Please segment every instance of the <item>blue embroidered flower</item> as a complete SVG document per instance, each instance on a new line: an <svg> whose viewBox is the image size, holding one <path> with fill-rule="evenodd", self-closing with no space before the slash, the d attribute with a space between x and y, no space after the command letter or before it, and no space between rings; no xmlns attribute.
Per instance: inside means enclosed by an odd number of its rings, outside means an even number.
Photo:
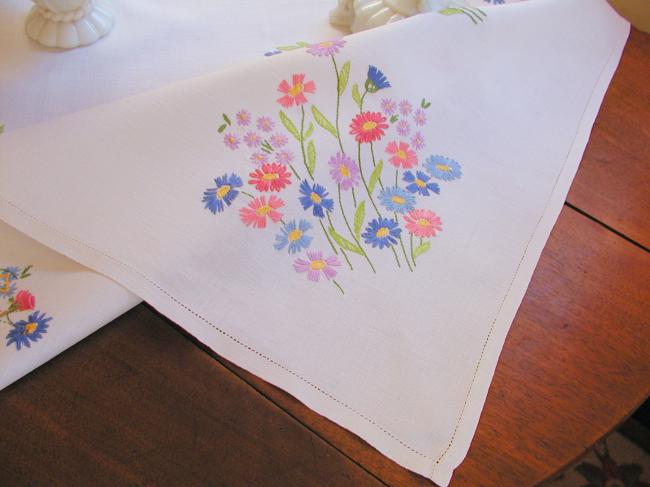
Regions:
<svg viewBox="0 0 650 487"><path fill-rule="evenodd" d="M428 157L424 165L427 171L435 178L442 180L449 181L459 179L462 175L461 167L459 163L452 159L438 155Z"/></svg>
<svg viewBox="0 0 650 487"><path fill-rule="evenodd" d="M268 57L280 54L283 52L279 50L273 50L264 53L264 56Z"/></svg>
<svg viewBox="0 0 650 487"><path fill-rule="evenodd" d="M394 219L389 219L380 217L371 221L362 235L366 243L379 248L389 247L396 244L401 234L401 230L398 225L398 222Z"/></svg>
<svg viewBox="0 0 650 487"><path fill-rule="evenodd" d="M491 4L497 5L504 4L505 2L505 0L484 0L486 3Z"/></svg>
<svg viewBox="0 0 650 487"><path fill-rule="evenodd" d="M413 209L416 201L414 196L405 190L396 186L392 187L388 187L380 191L379 198L380 202L384 207L390 211L403 214Z"/></svg>
<svg viewBox="0 0 650 487"><path fill-rule="evenodd" d="M9 266L0 270L0 276L3 274L8 274L10 280L16 280L20 278L22 272L20 268L15 266Z"/></svg>
<svg viewBox="0 0 650 487"><path fill-rule="evenodd" d="M287 223L275 237L275 241L274 248L279 251L288 246L288 253L293 254L309 247L313 238L305 233L312 228L311 224L305 220L301 219L297 224L295 219Z"/></svg>
<svg viewBox="0 0 650 487"><path fill-rule="evenodd" d="M370 93L374 93L382 89L391 87L390 83L387 79L386 75L381 71L377 67L370 65L368 71L365 87Z"/></svg>
<svg viewBox="0 0 650 487"><path fill-rule="evenodd" d="M329 212L333 211L334 205L333 199L327 197L329 194L324 187L316 183L310 185L307 180L303 180L300 186L300 192L302 195L299 200L305 210L307 210L311 207L313 207L313 215L320 218L325 217L323 208Z"/></svg>
<svg viewBox="0 0 650 487"><path fill-rule="evenodd" d="M22 320L13 324L13 329L6 335L7 341L6 346L10 346L13 342L16 346L16 350L20 350L23 345L29 348L31 342L35 342L42 338L42 334L46 333L48 327L48 323L52 318L46 317L45 313L40 313L37 311L28 316L27 320Z"/></svg>
<svg viewBox="0 0 650 487"><path fill-rule="evenodd" d="M210 210L214 215L218 212L222 212L225 208L224 204L229 207L240 192L235 189L243 185L242 179L234 173L229 175L225 174L215 179L216 188L207 189L204 193L202 201L205 203L205 208Z"/></svg>
<svg viewBox="0 0 650 487"><path fill-rule="evenodd" d="M403 181L409 183L406 187L407 190L412 193L418 193L423 196L429 196L431 192L438 194L440 193L440 187L436 182L430 181L431 177L422 171L416 171L416 174L410 171L406 171L403 175Z"/></svg>
<svg viewBox="0 0 650 487"><path fill-rule="evenodd" d="M8 273L0 274L0 298L7 299L12 297L15 293L17 289L15 283L12 283Z"/></svg>

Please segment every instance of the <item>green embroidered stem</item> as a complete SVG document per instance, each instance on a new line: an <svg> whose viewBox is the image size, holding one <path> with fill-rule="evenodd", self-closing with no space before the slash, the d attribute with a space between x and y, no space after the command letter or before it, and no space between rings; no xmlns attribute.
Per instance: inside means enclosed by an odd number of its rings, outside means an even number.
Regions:
<svg viewBox="0 0 650 487"><path fill-rule="evenodd" d="M398 186L398 170L396 167L395 174L395 186Z"/></svg>
<svg viewBox="0 0 650 487"><path fill-rule="evenodd" d="M345 293L343 289L338 282L334 279L332 279L332 283L338 288L343 295L345 295Z"/></svg>
<svg viewBox="0 0 650 487"><path fill-rule="evenodd" d="M374 274L376 272L375 268L365 250L360 242L357 238L352 229L345 213L344 208L342 203L341 190L340 184L338 184L338 199L344 221L351 237L362 252L364 257L367 261L371 268Z"/></svg>
<svg viewBox="0 0 650 487"><path fill-rule="evenodd" d="M410 237L410 251L411 257L413 264L414 267L416 267L416 262L414 254L413 241L413 235L411 232Z"/></svg>
<svg viewBox="0 0 650 487"><path fill-rule="evenodd" d="M374 167L376 167L376 161L374 151L374 145L371 141L370 143L370 147L372 160L373 166ZM380 174L378 181L380 186L383 191L384 187Z"/></svg>
<svg viewBox="0 0 650 487"><path fill-rule="evenodd" d="M251 199L255 199L255 197L251 194L245 191L241 190L239 191L246 196L250 197Z"/></svg>
<svg viewBox="0 0 650 487"><path fill-rule="evenodd" d="M398 268L401 268L400 262L397 254L395 250L393 245L390 245L390 247L395 257Z"/></svg>
<svg viewBox="0 0 650 487"><path fill-rule="evenodd" d="M400 233L399 239L405 260L410 271L413 272L410 262L408 258L406 250L404 245L403 240ZM395 211L394 215L396 223L399 224L397 213Z"/></svg>
<svg viewBox="0 0 650 487"><path fill-rule="evenodd" d="M289 164L289 166L296 178L300 181L302 179L299 175L297 171L295 169L292 164Z"/></svg>
<svg viewBox="0 0 650 487"><path fill-rule="evenodd" d="M301 105L301 115L300 138L300 143L303 160L304 165L310 178L314 181L314 178L309 168L307 161L306 153L304 143L304 128L305 116L304 105Z"/></svg>
<svg viewBox="0 0 650 487"><path fill-rule="evenodd" d="M345 154L340 134L339 125L340 100L340 77L338 67L334 56L332 53L331 57L336 75L337 85L336 113L335 122L335 126L337 133L337 137L342 154Z"/></svg>
<svg viewBox="0 0 650 487"><path fill-rule="evenodd" d="M362 144L358 143L358 166L360 171L360 175L365 188L371 202L378 216L381 217L381 213L375 203L371 193L364 175L361 160L361 145Z"/></svg>
<svg viewBox="0 0 650 487"><path fill-rule="evenodd" d="M353 267L345 251L342 247L339 246L339 249L344 257L350 268L353 272ZM335 230L330 214L327 211L327 216L330 227Z"/></svg>
<svg viewBox="0 0 650 487"><path fill-rule="evenodd" d="M351 190L353 202L355 209L357 206L357 201L354 187L352 187Z"/></svg>
<svg viewBox="0 0 650 487"><path fill-rule="evenodd" d="M363 111L363 105L365 97L369 90L365 89L360 101L360 113L364 112Z"/></svg>
<svg viewBox="0 0 650 487"><path fill-rule="evenodd" d="M338 251L336 249L327 232L322 222L322 219L320 218L318 219L324 234L333 251L336 255L338 255Z"/></svg>

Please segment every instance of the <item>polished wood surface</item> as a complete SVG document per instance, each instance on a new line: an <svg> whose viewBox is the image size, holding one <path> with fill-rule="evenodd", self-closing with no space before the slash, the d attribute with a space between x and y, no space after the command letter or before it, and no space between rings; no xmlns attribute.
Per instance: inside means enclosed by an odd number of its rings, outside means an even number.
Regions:
<svg viewBox="0 0 650 487"><path fill-rule="evenodd" d="M240 486L433 485L427 480L395 464L349 432L305 407L291 396L208 351L143 304L0 393L0 485L213 485ZM650 107L649 98L650 36L633 32L600 114L580 170L563 211L543 253L530 286L508 336L471 450L453 477L451 486L520 487L536 485L566 465L633 411L650 393L650 253L645 249L650 241Z"/></svg>

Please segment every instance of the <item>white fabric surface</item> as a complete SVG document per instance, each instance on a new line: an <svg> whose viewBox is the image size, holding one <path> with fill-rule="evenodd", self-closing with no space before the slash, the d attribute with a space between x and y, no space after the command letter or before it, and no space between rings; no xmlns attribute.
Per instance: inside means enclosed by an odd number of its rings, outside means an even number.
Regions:
<svg viewBox="0 0 650 487"><path fill-rule="evenodd" d="M444 153L462 162L462 179L444 185L433 206L443 220L444 230L413 273L395 267L390 251L370 250L379 272L372 274L357 255L353 273L341 264L337 278L345 288L345 296L327 282L311 283L291 269L295 256L276 252L271 245L278 226L261 231L243 227L235 207L215 216L201 207L201 194L214 177L233 172L247 174L250 166L226 148L216 130L222 112L233 113L244 106L257 113L276 114L277 82L301 71L317 82L317 92L307 97L330 114L333 96L331 62L297 50L9 133L0 140L0 218L31 237L126 286L222 355L293 394L310 407L355 432L394 460L444 486L468 449L504 339L573 178L603 96L620 56L629 28L602 0L542 0L491 10L485 22L475 26L462 16L425 15L348 38L339 60L352 59L350 82L363 85L367 64L376 64L388 74L392 87L367 99L367 109L377 110L382 97L430 100L426 155ZM317 126L314 137L319 155L315 179L332 188L325 156L337 152L337 141ZM298 204L296 183L282 195L288 217L309 217ZM355 112L347 90L341 114L343 132ZM324 237L314 231L314 248L328 250ZM15 126L29 124L16 115ZM342 227L340 216L334 213L335 226Z"/></svg>

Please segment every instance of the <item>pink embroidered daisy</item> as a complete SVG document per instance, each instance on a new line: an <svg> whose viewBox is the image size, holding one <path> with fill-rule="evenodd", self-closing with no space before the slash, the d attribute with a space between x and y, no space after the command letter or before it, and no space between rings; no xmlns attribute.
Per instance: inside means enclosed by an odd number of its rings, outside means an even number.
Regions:
<svg viewBox="0 0 650 487"><path fill-rule="evenodd" d="M436 232L442 231L442 223L440 218L432 211L420 209L416 209L411 211L406 215L404 217L406 229L414 236L422 238L427 238L436 236Z"/></svg>
<svg viewBox="0 0 650 487"><path fill-rule="evenodd" d="M238 112L237 112L235 116L237 124L240 126L247 126L251 123L252 119L251 113L248 111L244 109L243 109Z"/></svg>
<svg viewBox="0 0 650 487"><path fill-rule="evenodd" d="M276 210L284 206L284 202L275 195L271 195L267 201L265 196L261 196L253 200L245 207L240 209L240 219L246 226L250 226L261 229L265 228L267 223L267 216L272 222L276 223L281 220L283 214Z"/></svg>
<svg viewBox="0 0 650 487"><path fill-rule="evenodd" d="M399 104L399 109L400 113L404 116L407 116L411 114L413 108L411 103L410 102L406 100L402 100Z"/></svg>
<svg viewBox="0 0 650 487"><path fill-rule="evenodd" d="M400 120L397 124L397 125L396 129L399 135L404 136L408 136L410 133L411 129L410 125L407 120Z"/></svg>
<svg viewBox="0 0 650 487"><path fill-rule="evenodd" d="M396 102L391 99L383 99L381 103L381 109L385 115L390 116L394 115L397 109L397 105Z"/></svg>
<svg viewBox="0 0 650 487"><path fill-rule="evenodd" d="M350 134L355 136L356 141L360 143L367 143L380 140L384 134L384 130L388 128L385 117L380 112L362 112L353 119L350 125Z"/></svg>
<svg viewBox="0 0 650 487"><path fill-rule="evenodd" d="M267 116L263 116L258 118L257 117L256 125L258 129L264 132L268 132L272 131L275 126L275 124L271 118Z"/></svg>
<svg viewBox="0 0 650 487"><path fill-rule="evenodd" d="M401 167L408 170L418 164L418 158L415 151L411 150L409 144L402 142L398 143L394 141L388 144L385 150L387 154L392 155L389 159L390 163L397 168Z"/></svg>
<svg viewBox="0 0 650 487"><path fill-rule="evenodd" d="M358 185L360 181L360 175L359 170L355 162L349 157L340 153L338 153L329 159L330 173L331 176L336 183L340 185L341 189L346 190Z"/></svg>
<svg viewBox="0 0 650 487"><path fill-rule="evenodd" d="M411 144L414 148L416 150L422 150L425 146L425 140L423 134L419 131L417 131L410 140Z"/></svg>
<svg viewBox="0 0 650 487"><path fill-rule="evenodd" d="M314 81L309 81L305 82L305 74L293 74L291 85L288 81L284 80L278 85L277 91L283 93L283 96L277 99L277 102L287 109L294 105L298 106L308 102L305 93L313 94L317 90Z"/></svg>
<svg viewBox="0 0 650 487"><path fill-rule="evenodd" d="M339 53L339 50L345 45L345 41L341 39L326 41L315 44L310 45L307 52L315 56L331 56Z"/></svg>
<svg viewBox="0 0 650 487"><path fill-rule="evenodd" d="M256 165L260 165L264 164L268 162L268 154L267 154L263 152L254 152L250 157L250 161Z"/></svg>
<svg viewBox="0 0 650 487"><path fill-rule="evenodd" d="M306 251L308 260L300 258L296 259L294 263L294 268L297 273L307 273L307 278L311 281L318 282L322 273L328 281L329 280L333 279L337 274L335 267L341 266L337 256L332 255L324 259L322 251Z"/></svg>
<svg viewBox="0 0 650 487"><path fill-rule="evenodd" d="M246 145L251 148L255 148L260 146L262 142L262 141L261 137L256 133L252 131L248 132L244 135L243 140Z"/></svg>
<svg viewBox="0 0 650 487"><path fill-rule="evenodd" d="M249 174L250 179L249 179L248 183L255 186L256 190L261 192L270 191L278 192L282 190L287 186L291 184L291 174L284 165L273 163L267 163Z"/></svg>
<svg viewBox="0 0 650 487"><path fill-rule="evenodd" d="M224 143L229 149L234 150L238 149L239 147L240 141L238 137L234 134L229 132L224 135L224 140L223 138Z"/></svg>
<svg viewBox="0 0 650 487"><path fill-rule="evenodd" d="M426 124L427 120L426 114L423 109L418 109L414 112L413 119L414 121L417 126L423 126Z"/></svg>
<svg viewBox="0 0 650 487"><path fill-rule="evenodd" d="M288 165L293 162L294 158L294 154L291 151L285 150L276 153L276 161L281 164Z"/></svg>
<svg viewBox="0 0 650 487"><path fill-rule="evenodd" d="M279 148L284 146L288 143L288 139L287 136L281 133L275 133L277 134L273 134L270 138L270 141L271 145L275 148Z"/></svg>

